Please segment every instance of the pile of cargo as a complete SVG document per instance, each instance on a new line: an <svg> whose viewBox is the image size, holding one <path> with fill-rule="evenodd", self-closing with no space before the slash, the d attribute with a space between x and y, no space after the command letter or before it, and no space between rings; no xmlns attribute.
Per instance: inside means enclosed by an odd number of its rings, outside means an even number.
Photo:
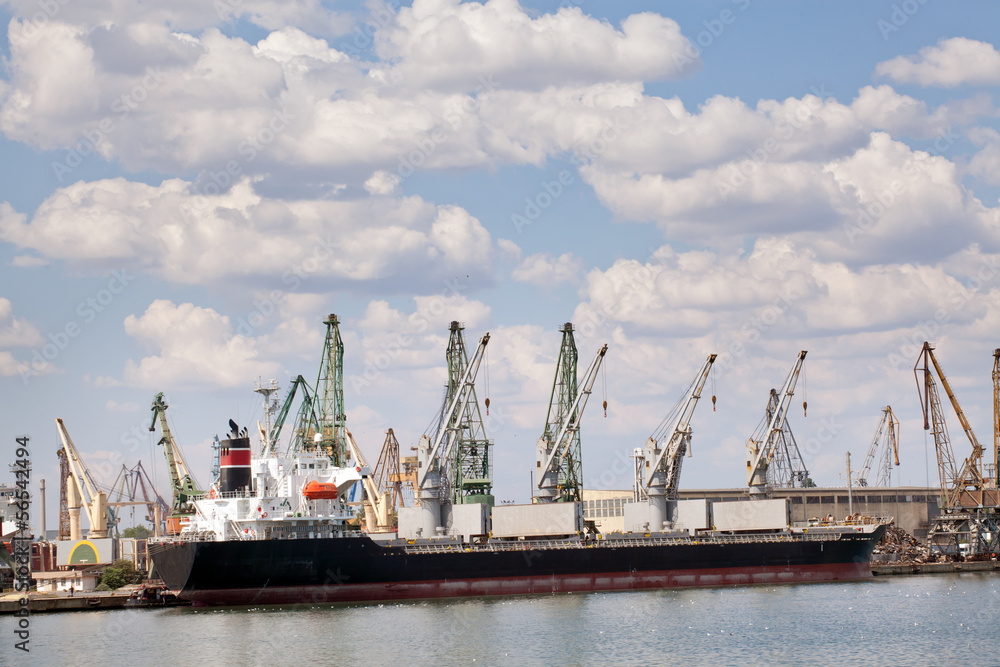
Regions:
<svg viewBox="0 0 1000 667"><path fill-rule="evenodd" d="M933 562L937 559L930 554L928 549L910 534L900 528L893 522L888 525L881 541L874 549L872 560L905 563L918 563Z"/></svg>

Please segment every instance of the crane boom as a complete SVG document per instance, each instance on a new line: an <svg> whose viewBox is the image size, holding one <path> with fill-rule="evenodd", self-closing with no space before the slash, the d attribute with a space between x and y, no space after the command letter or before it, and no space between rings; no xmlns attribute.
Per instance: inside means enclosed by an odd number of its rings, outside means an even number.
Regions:
<svg viewBox="0 0 1000 667"><path fill-rule="evenodd" d="M57 429L60 436L71 476L70 480L76 487L87 510L90 529L88 534L89 538L98 539L107 537L107 498L104 492L97 489L70 436L61 418L56 418ZM71 533L79 534L79 526L71 527ZM76 520L78 524L79 519L77 514Z"/></svg>
<svg viewBox="0 0 1000 667"><path fill-rule="evenodd" d="M994 427L993 431L994 439L994 488L1000 489L1000 348L994 350L994 367L992 375L994 387L994 402L993 407Z"/></svg>
<svg viewBox="0 0 1000 667"><path fill-rule="evenodd" d="M691 430L690 423L717 354L709 354L685 396L675 409L676 418L667 438L651 437L647 443L647 460L652 457L654 461L645 480L647 490L657 478L662 481L667 499L676 499L683 457L690 452Z"/></svg>
<svg viewBox="0 0 1000 667"><path fill-rule="evenodd" d="M868 478L880 447L884 443L883 455L879 467L878 486L889 486L889 474L891 470L890 453L894 456L895 466L900 466L898 452L898 434L899 422L889 405L882 410L882 417L876 429L875 435L861 470L856 480L860 486L869 486Z"/></svg>
<svg viewBox="0 0 1000 667"><path fill-rule="evenodd" d="M782 387L780 401L775 409L760 441L751 438L748 442L748 452L750 456L747 467L747 477L751 495L762 495L766 493L766 471L771 459L774 455L779 438L784 427L796 383L807 353L804 349L799 354Z"/></svg>
<svg viewBox="0 0 1000 667"><path fill-rule="evenodd" d="M158 444L163 446L171 482L172 498L171 511L173 515L187 515L192 512L188 505L188 501L191 496L203 494L193 477L189 472L180 450L170 431L166 416L168 406L165 402L163 393L159 392L155 397L151 409L153 414L149 431L154 432L158 421L160 425L161 437ZM175 523L174 528L180 527Z"/></svg>
<svg viewBox="0 0 1000 667"><path fill-rule="evenodd" d="M565 463L573 445L575 436L579 429L580 421L592 391L600 367L609 345L604 344L598 351L584 376L583 388L577 392L564 416L557 435L553 441L547 443L543 435L539 442L538 475L537 489L550 491L537 497L546 500L560 500L558 485L559 472ZM577 496L565 500L580 500ZM571 495L578 495L578 489ZM540 460L545 457L544 465Z"/></svg>
<svg viewBox="0 0 1000 667"><path fill-rule="evenodd" d="M446 461L449 459L454 438L450 438L443 453L439 455L439 451L447 434L461 429L461 423L452 427L452 421L456 414L460 415L465 414L468 403L473 391L476 376L490 337L488 331L482 338L472 359L468 365L460 383L459 391L456 391L448 408L444 413L435 439L426 454L427 465L422 466L418 476L418 487L424 490L428 474L433 467L440 472L442 459Z"/></svg>
<svg viewBox="0 0 1000 667"><path fill-rule="evenodd" d="M956 397L933 352L933 348L926 340L914 368L919 391L920 387L918 371L922 370L924 375L924 390L921 396L921 405L924 417L924 430L930 430L933 422L933 432L938 456L940 481L949 507L957 507L963 505L963 495L967 490L978 491L983 490L982 461L983 450L958 402ZM935 381L931 372L931 365L938 376L964 431L972 446L972 453L966 458L960 472L954 462L954 452L948 435ZM923 359L923 369L918 368Z"/></svg>
<svg viewBox="0 0 1000 667"><path fill-rule="evenodd" d="M366 495L366 510L365 517L369 532L378 531L386 531L391 529L391 518L388 511L389 502L388 495L381 493L376 484L367 461L353 437L349 429L345 429L345 434L348 447L354 459L362 468L362 482ZM368 511L370 507L372 511L370 517Z"/></svg>

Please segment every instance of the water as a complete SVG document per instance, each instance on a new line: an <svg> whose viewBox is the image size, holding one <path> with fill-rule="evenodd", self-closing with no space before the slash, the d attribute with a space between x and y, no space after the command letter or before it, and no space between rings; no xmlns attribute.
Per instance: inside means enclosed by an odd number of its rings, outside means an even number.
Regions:
<svg viewBox="0 0 1000 667"><path fill-rule="evenodd" d="M1000 577L987 573L878 578L864 583L746 587L359 605L206 609L127 610L33 615L31 619L31 655L27 661L13 649L13 617L0 617L0 664L101 665L311 665L447 665L602 664L767 665L868 664L889 665L983 665L1000 663Z"/></svg>

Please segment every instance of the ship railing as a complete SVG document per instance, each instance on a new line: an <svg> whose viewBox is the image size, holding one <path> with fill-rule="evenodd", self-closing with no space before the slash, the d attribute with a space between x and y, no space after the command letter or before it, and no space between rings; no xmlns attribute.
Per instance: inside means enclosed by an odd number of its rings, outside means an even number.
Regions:
<svg viewBox="0 0 1000 667"><path fill-rule="evenodd" d="M201 500L229 499L248 498L254 497L244 489L237 491L233 491L221 492L217 491L191 496L190 500L196 501Z"/></svg>
<svg viewBox="0 0 1000 667"><path fill-rule="evenodd" d="M815 522L809 521L810 527L814 526L831 527L848 526L877 525L888 524L894 521L894 517L889 517L871 516L859 514L855 514L845 518L844 520L836 520L828 519Z"/></svg>

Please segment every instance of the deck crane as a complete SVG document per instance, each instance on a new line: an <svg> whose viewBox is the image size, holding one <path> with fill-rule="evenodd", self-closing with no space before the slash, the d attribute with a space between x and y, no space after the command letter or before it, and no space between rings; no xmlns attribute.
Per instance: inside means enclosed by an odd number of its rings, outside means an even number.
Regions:
<svg viewBox="0 0 1000 667"><path fill-rule="evenodd" d="M442 501L447 503L453 500L448 488L449 476L455 472L450 469L453 458L453 449L462 441L462 432L468 428L467 418L474 393L474 383L490 337L488 331L481 339L472 359L465 366L464 372L459 379L442 415L433 442L427 434L421 437L417 449L418 470L417 479L420 501L420 529L423 537L433 537L442 528Z"/></svg>
<svg viewBox="0 0 1000 667"><path fill-rule="evenodd" d="M793 366L787 377L779 395L771 394L778 397L777 404L769 411L769 419L766 419L763 428L758 430L747 442L748 457L747 466L747 478L750 495L758 498L766 495L768 486L768 469L780 446L788 442L783 436L791 400L807 351L803 350L799 353ZM797 477L802 477L801 473L806 471L798 471ZM804 484L805 477L801 480Z"/></svg>
<svg viewBox="0 0 1000 667"><path fill-rule="evenodd" d="M876 482L877 487L891 487L891 471L893 459L895 466L900 466L898 451L898 436L899 422L889 405L882 410L882 417L878 425L870 448L856 482L860 486L869 486L868 479L872 467L878 459L878 474Z"/></svg>
<svg viewBox="0 0 1000 667"><path fill-rule="evenodd" d="M983 450L956 398L933 352L933 347L925 341L914 368L924 419L924 430L931 430L934 438L939 468L939 477L947 508L981 504L981 493L983 489L982 462ZM972 452L963 464L961 470L956 466L954 452L947 430L934 373L939 378L963 429L972 446ZM924 380L922 390L920 380L922 375Z"/></svg>
<svg viewBox="0 0 1000 667"><path fill-rule="evenodd" d="M643 450L637 449L633 454L637 476L634 492L637 501L644 495L649 505L648 521L650 530L660 530L671 518L672 513L667 504L678 499L680 475L684 457L691 456L691 443L692 435L691 420L717 355L713 353L708 355L703 365L682 397L649 438Z"/></svg>
<svg viewBox="0 0 1000 667"><path fill-rule="evenodd" d="M580 441L580 422L604 357L608 348L607 343L601 347L584 375L582 389L578 390L577 377L577 350L574 339L572 323L566 323L562 330L563 338L544 431L536 445L536 465L537 491L534 502L575 502L581 500L582 468Z"/></svg>
<svg viewBox="0 0 1000 667"><path fill-rule="evenodd" d="M162 392L156 394L151 409L153 413L149 431L154 433L159 420L161 437L157 444L163 446L171 483L171 503L170 512L166 520L167 534L175 534L180 532L180 520L193 514L193 510L189 502L192 496L200 495L205 492L199 490L197 483L189 472L180 450L170 430L166 416L167 405Z"/></svg>
<svg viewBox="0 0 1000 667"><path fill-rule="evenodd" d="M70 540L77 541L81 539L80 513L81 505L85 508L89 523L88 539L100 539L108 537L108 504L105 492L98 489L81 458L61 418L56 418L57 429L61 439L70 474L67 480L70 523Z"/></svg>
<svg viewBox="0 0 1000 667"><path fill-rule="evenodd" d="M296 420L295 432L289 445L290 449L298 449L304 447L313 447L315 434L319 432L319 424L313 406L313 393L302 375L298 375L293 381L290 388L267 437L262 448L262 455L273 454L280 438L285 422L293 404L296 395L300 388L302 392L302 400Z"/></svg>
<svg viewBox="0 0 1000 667"><path fill-rule="evenodd" d="M380 491L365 457L356 443L350 431L345 428L345 435L349 450L357 466L361 467L362 484L365 492L363 503L366 526L368 532L389 532L392 528L392 515L389 494Z"/></svg>

